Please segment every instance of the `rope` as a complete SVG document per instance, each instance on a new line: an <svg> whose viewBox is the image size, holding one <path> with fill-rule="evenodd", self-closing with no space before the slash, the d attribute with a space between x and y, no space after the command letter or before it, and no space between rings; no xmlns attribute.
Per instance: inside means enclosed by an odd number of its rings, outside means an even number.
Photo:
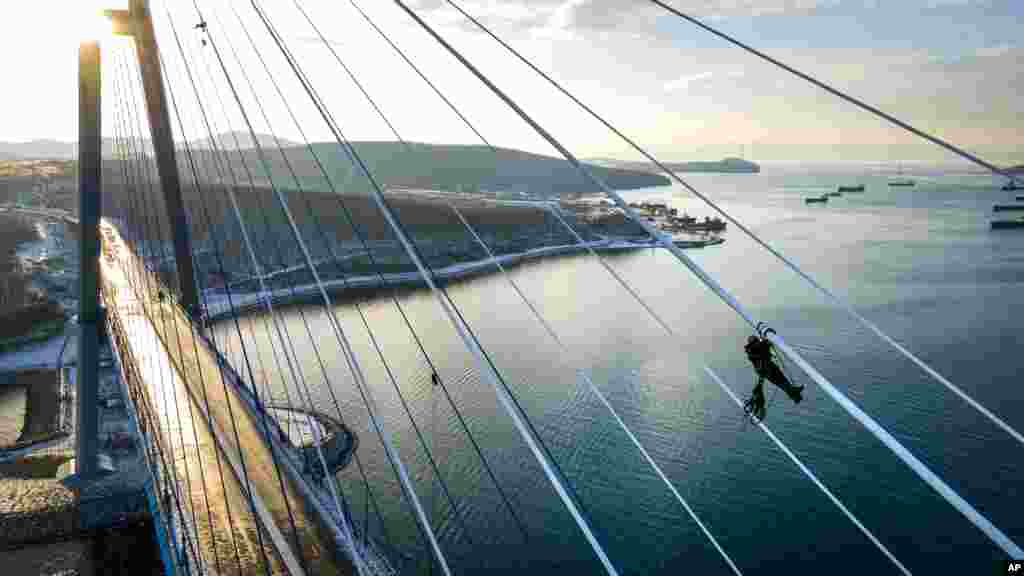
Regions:
<svg viewBox="0 0 1024 576"><path fill-rule="evenodd" d="M471 72L568 160L582 175L602 189L615 203L653 238L688 268L752 327L758 326L751 315L736 299L672 242L670 238L639 217L618 194L584 167L575 156L467 60L413 11L400 0L393 0ZM780 335L771 334L767 337L793 360L850 414L881 440L923 479L989 537L994 542L1013 557L1024 555L1023 551L990 522L917 459L893 437L837 389L784 341Z"/></svg>
<svg viewBox="0 0 1024 576"><path fill-rule="evenodd" d="M1024 446L1024 435L1017 431L883 331L875 324L856 311L851 304L823 286L792 261L674 172L552 78L452 0L445 0L464 16L585 111L622 139L638 152L662 170L670 177L708 205L838 306L909 360L970 405ZM951 145L918 130L888 115L785 65L762 53L680 12L657 0L650 0L664 8L733 43L834 94L883 117L901 127L951 150L997 173L1014 180L1010 174Z"/></svg>
<svg viewBox="0 0 1024 576"><path fill-rule="evenodd" d="M755 421L760 428L797 466L847 517L903 574L910 576L910 571L875 537L873 533L860 522L857 518L817 477L762 421ZM729 396L741 409L743 405L739 398L710 367L704 366L705 371Z"/></svg>
<svg viewBox="0 0 1024 576"><path fill-rule="evenodd" d="M515 426L542 467L549 480L573 517L609 574L617 576L618 572L613 566L569 492L551 460L541 448L539 438L527 423L525 415L506 388L504 383L461 317L448 299L442 296L438 288L409 239L387 205L379 185L347 139L343 137L338 127L315 94L307 79L301 74L293 57L284 47L283 42L272 27L255 0L251 0L252 5L285 56L294 72L323 118L353 163L357 165L372 184L372 197L427 284L467 348L473 355L482 373L494 387L500 403L512 419Z"/></svg>

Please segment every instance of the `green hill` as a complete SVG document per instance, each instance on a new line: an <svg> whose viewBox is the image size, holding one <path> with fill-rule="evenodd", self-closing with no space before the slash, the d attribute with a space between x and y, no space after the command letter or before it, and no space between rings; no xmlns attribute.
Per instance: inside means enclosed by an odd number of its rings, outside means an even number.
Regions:
<svg viewBox="0 0 1024 576"><path fill-rule="evenodd" d="M491 149L485 146L410 143L408 148L399 142L354 142L353 147L377 180L386 186L455 191L516 191L542 196L553 196L569 193L600 192L599 188L584 178L566 160L505 148ZM312 147L336 188L349 193L369 193L370 184L361 171L355 170L343 149L335 143L315 143ZM670 184L668 178L644 171L587 165L593 174L615 189L632 189ZM330 190L308 149L304 146L284 149L303 189L313 191ZM247 183L246 167L263 183L267 183L267 175L256 149L226 152L239 181ZM296 188L294 180L279 150L264 148L264 153L276 184L282 188ZM205 181L218 181L220 176L213 153L207 150L193 151ZM232 182L226 166L220 166L225 182ZM185 162L186 158L181 154L178 162Z"/></svg>

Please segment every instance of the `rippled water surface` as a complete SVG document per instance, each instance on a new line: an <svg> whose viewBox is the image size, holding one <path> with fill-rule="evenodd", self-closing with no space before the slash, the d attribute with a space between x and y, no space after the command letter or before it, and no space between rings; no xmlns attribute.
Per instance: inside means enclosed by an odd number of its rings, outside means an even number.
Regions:
<svg viewBox="0 0 1024 576"><path fill-rule="evenodd" d="M649 250L608 257L608 261L678 334L671 339L599 264L586 257L555 258L515 268L514 277L571 351L564 356L500 274L451 285L448 292L556 461L616 567L629 574L728 574L729 568L575 371L584 367L736 563L746 573L890 573L893 565L743 415L702 369L709 364L742 396L754 380L741 348L750 328L666 252ZM949 174L920 175L915 188L889 188L884 177L768 170L759 175L694 175L692 182L898 340L1019 430L1024 428L1024 370L1019 321L1024 317L1024 230L990 231L991 204L1009 200L987 178ZM455 573L527 569L536 574L599 574L601 566L451 326L429 292L403 292L399 298L445 388L431 386L430 370L390 298L337 304L335 312L360 362L385 427L407 467ZM760 319L770 323L828 378L1017 542L1024 542L1024 448L851 319L730 225L726 244L690 254ZM792 365L789 374L809 387L799 406L771 390L767 422L899 559L917 573L987 573L1002 553ZM397 564L426 569L428 554L322 305L283 310L290 356L267 338L274 330L266 314L218 324L216 338L240 372L278 399L313 404L348 423L360 437L358 458L338 475L356 524L390 547ZM674 187L627 192L628 200L662 199L699 217L713 213ZM808 207L802 197L860 181L868 190ZM239 354L239 330L246 343L246 355Z"/></svg>

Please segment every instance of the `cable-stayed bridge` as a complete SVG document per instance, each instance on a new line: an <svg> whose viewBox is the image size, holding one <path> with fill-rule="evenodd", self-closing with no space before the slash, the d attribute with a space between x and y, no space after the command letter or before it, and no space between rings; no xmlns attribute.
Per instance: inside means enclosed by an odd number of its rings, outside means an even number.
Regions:
<svg viewBox="0 0 1024 576"><path fill-rule="evenodd" d="M566 452L554 444L604 442L604 437L556 439L541 421L543 389L517 386L450 288L462 276L487 270L510 293L556 360L545 385L571 387L588 400L641 467L648 486L663 492L667 515L695 530L703 544L693 549L723 573L756 572L759 559L736 557L722 533L721 519L704 514L620 397L609 394L590 362L508 267L530 258L575 251L597 266L603 281L639 307L637 322L652 324L666 340L684 343L688 335L644 296L644 288L610 263L609 251L661 248L780 354L792 372L829 398L991 544L995 558L1024 556L1016 540L971 503L969 490L951 485L784 338L786 326L768 326L677 243L627 204L612 184L615 174L581 163L566 146L498 85L498 71L481 70L412 6L397 0L392 5L443 54L561 155L579 179L560 194L518 198L418 189L416 169L440 170L435 148L407 141L364 82L302 0L268 6L258 2L133 2L129 10L109 13L125 44L83 45L81 56L81 237L83 270L78 400L86 416L94 399L91 379L100 333L107 332L141 438L151 479L146 488L167 573L453 573L530 569L533 558L502 557L513 545L563 563L552 551L567 548L595 573L619 574L637 571L622 551L640 545L593 512L601 480L567 472ZM987 408L890 336L692 185L666 169L666 174L710 206L840 309L1024 449L1024 437L996 410ZM893 572L908 574L914 569L880 527L863 521L852 504L760 420L755 424ZM357 1L349 0L352 16L408 67L408 82L422 82L458 122L478 138L483 159L503 154L444 90ZM333 101L333 84L342 82L366 103L400 145L397 159L383 158L373 144L347 138L344 113L353 103ZM463 17L653 163L665 166L456 4L448 2ZM725 40L1001 175L999 168L725 36ZM618 226L597 231L570 209L580 192L599 193L615 204ZM101 474L89 416L79 418L78 482L86 485ZM329 54L329 82L312 74L296 47L294 25ZM558 511L538 511L507 477L510 460L544 490ZM465 369L451 370L435 342L442 332L458 345ZM430 403L417 396L404 368L412 362L429 374ZM708 364L700 370L742 410L740 395ZM487 406L467 402L467 373L489 394ZM114 157L99 157L100 126L116 140ZM444 447L458 444L471 464L453 467ZM544 530L549 521L573 527L570 542ZM394 357L395 333L405 340L412 359ZM311 122L334 138L328 145L311 140ZM722 37L721 33L659 1L653 3ZM486 493L487 510L466 505L473 492ZM519 449L514 455L497 446L495 433ZM302 142L284 142L278 133L300 134ZM500 433L481 427L487 421L500 422ZM501 536L486 533L491 524L502 526ZM444 433L435 429L443 411Z"/></svg>

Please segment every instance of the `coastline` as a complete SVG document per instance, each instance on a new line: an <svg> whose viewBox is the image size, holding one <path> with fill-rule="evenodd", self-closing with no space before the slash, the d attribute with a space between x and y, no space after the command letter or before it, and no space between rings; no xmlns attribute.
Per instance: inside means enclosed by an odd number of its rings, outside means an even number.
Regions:
<svg viewBox="0 0 1024 576"><path fill-rule="evenodd" d="M209 289L204 292L206 307L202 321L206 323L213 323L230 318L233 312L245 314L262 308L268 295L271 303L287 305L303 303L321 298L318 285L305 285L270 290L266 292L232 292L230 296L222 289ZM573 254L585 251L588 246L598 252L612 252L636 250L657 246L647 239L635 241L606 239L589 242L585 245L577 244L541 247L517 253L501 255L495 259L505 267L511 267L527 261L553 256ZM405 272L395 272L327 280L322 283L330 295L346 290L378 290L383 287L422 287L426 284L417 270ZM442 284L483 274L495 268L490 258L455 264L433 270L435 280Z"/></svg>

